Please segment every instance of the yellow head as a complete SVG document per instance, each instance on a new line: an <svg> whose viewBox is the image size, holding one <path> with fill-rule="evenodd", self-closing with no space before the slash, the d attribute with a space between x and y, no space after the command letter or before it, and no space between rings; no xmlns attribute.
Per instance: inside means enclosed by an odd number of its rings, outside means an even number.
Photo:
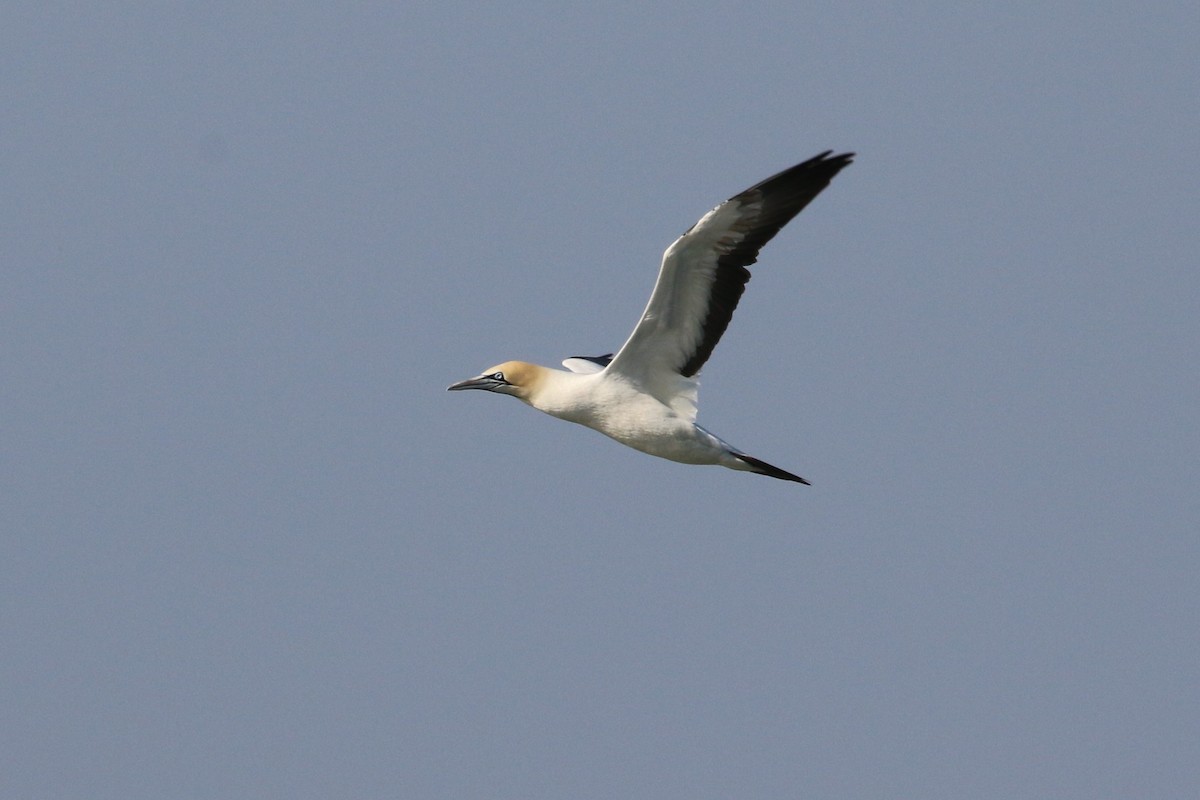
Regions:
<svg viewBox="0 0 1200 800"><path fill-rule="evenodd" d="M447 390L479 389L514 396L526 402L545 378L546 368L522 361L508 361L490 368L474 378L458 382L449 386Z"/></svg>

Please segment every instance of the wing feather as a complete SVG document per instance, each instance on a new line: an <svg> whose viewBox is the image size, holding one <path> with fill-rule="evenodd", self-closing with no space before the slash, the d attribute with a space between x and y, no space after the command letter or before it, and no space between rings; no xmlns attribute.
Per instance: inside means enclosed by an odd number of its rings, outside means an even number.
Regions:
<svg viewBox="0 0 1200 800"><path fill-rule="evenodd" d="M612 360L614 354L610 353L602 356L573 356L562 361L563 366L572 372L583 374L597 373L602 371Z"/></svg>
<svg viewBox="0 0 1200 800"><path fill-rule="evenodd" d="M761 248L829 184L833 177L853 160L853 152L830 157L832 151L828 151L764 180L712 209L670 246L664 254L657 282L639 323L606 369L633 380L661 401L695 417L696 378L727 327L751 276L747 267L755 262Z"/></svg>

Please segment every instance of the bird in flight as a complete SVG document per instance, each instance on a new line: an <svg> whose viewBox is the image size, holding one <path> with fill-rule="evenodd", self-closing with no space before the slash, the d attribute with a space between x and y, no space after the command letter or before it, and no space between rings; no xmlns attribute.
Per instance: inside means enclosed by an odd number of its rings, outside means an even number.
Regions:
<svg viewBox="0 0 1200 800"><path fill-rule="evenodd" d="M696 424L699 373L727 327L751 274L745 267L755 263L761 248L814 199L853 158L853 152L833 156L827 151L744 190L707 213L665 251L655 287L638 324L616 355L568 358L562 362L568 371L517 361L507 361L484 371L479 376L452 384L448 390L478 389L513 396L549 415L589 427L639 451L686 464L717 465L804 484L809 481L745 453Z"/></svg>

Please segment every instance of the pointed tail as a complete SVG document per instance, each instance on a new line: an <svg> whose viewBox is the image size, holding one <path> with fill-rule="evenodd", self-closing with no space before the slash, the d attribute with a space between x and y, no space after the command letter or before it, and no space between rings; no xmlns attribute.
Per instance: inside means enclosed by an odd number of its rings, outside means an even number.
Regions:
<svg viewBox="0 0 1200 800"><path fill-rule="evenodd" d="M752 472L783 480L793 481L806 485L811 485L807 480L751 456L740 453L733 453L734 457L747 464Z"/></svg>

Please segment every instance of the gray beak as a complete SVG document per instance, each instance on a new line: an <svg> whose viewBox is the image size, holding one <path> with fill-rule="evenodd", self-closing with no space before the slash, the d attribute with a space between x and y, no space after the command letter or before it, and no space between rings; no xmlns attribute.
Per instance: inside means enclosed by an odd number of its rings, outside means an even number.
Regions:
<svg viewBox="0 0 1200 800"><path fill-rule="evenodd" d="M486 376L480 377L464 380L453 384L448 387L448 391L475 389L491 390L500 384L493 378Z"/></svg>

